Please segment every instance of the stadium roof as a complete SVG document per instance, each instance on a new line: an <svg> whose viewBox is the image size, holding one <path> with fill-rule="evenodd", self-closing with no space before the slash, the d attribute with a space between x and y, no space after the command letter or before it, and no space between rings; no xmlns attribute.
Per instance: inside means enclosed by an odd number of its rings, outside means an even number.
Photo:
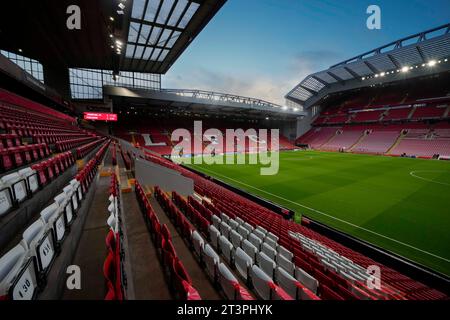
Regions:
<svg viewBox="0 0 450 320"><path fill-rule="evenodd" d="M106 69L106 70L143 72L164 74L224 4L226 0L83 0L76 1L64 0L49 0L33 1L27 0L14 0L3 3L0 12L0 49L21 54L45 64L75 68ZM81 30L69 30L66 25L68 17L67 8L75 4L81 8Z"/></svg>
<svg viewBox="0 0 450 320"><path fill-rule="evenodd" d="M224 113L230 113L248 115L255 115L288 118L294 118L306 115L301 109L296 110L268 102L263 100L235 95L208 91L181 89L173 89L147 90L123 87L111 86L104 86L104 94L128 106L128 105L155 106L169 108L178 108L187 111L194 111Z"/></svg>
<svg viewBox="0 0 450 320"><path fill-rule="evenodd" d="M428 72L442 71L450 69L448 58L450 58L450 23L442 26L395 41L386 45L339 63L325 70L309 75L285 96L288 100L293 101L307 108L319 97L323 96L334 87L341 91L359 86L367 86L377 82L385 82L413 77L419 73L410 72L411 70L426 67ZM445 62L433 69L428 67L432 67ZM427 73L421 70L420 74Z"/></svg>

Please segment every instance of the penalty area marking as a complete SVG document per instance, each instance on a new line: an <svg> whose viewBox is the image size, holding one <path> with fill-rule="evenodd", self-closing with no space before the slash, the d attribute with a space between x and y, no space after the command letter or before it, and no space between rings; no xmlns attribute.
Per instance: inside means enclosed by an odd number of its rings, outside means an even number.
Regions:
<svg viewBox="0 0 450 320"><path fill-rule="evenodd" d="M253 189L267 194L280 199L286 201L303 208L307 209L316 213L338 221L346 224L356 228L370 233L391 241L400 244L404 246L426 254L434 257L449 263L450 259L445 258L429 252L400 241L378 233L369 229L356 225L352 223L333 216L323 212L307 206L301 204L266 191L255 187L234 179L221 174L211 170L206 169L202 166L202 170L204 170L214 174L230 180ZM197 164L192 166L198 166Z"/></svg>
<svg viewBox="0 0 450 320"><path fill-rule="evenodd" d="M444 173L448 173L450 172L439 170L417 170L415 171L411 171L410 174L412 177L423 180L425 181L443 185L450 186L450 183L441 182L439 181L435 181L431 179L425 178L418 175L415 173L426 172Z"/></svg>

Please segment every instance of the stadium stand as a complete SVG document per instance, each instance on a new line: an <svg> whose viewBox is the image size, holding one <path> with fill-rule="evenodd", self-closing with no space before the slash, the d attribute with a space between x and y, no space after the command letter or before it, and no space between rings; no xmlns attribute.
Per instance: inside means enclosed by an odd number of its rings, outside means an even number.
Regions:
<svg viewBox="0 0 450 320"><path fill-rule="evenodd" d="M447 137L439 135L439 130L446 130L450 128L448 109L449 103L447 88L440 86L428 90L418 89L422 87L429 87L430 80L423 80L422 84L415 85L413 89L397 88L386 88L385 95L382 89L367 90L359 94L359 98L349 95L348 101L339 102L337 106L331 101L313 122L310 130L296 140L297 145L306 145L313 149L329 151L339 151L397 156L402 155L429 158L437 155L447 157L450 152Z"/></svg>

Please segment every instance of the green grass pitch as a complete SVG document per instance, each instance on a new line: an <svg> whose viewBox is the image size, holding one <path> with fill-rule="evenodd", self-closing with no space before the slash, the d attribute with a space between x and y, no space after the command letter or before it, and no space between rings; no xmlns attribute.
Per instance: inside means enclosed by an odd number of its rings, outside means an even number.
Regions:
<svg viewBox="0 0 450 320"><path fill-rule="evenodd" d="M332 153L309 151L280 152L280 165L278 174L273 176L260 176L259 165L191 165L196 169L241 189L291 209L344 232L398 254L446 275L450 277L450 162L441 161L352 154Z"/></svg>

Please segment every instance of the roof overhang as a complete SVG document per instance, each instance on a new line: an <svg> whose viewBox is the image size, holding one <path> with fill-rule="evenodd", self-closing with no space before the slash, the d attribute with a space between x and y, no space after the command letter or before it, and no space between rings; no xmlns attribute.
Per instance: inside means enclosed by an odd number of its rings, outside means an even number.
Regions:
<svg viewBox="0 0 450 320"><path fill-rule="evenodd" d="M168 89L164 89L159 91L153 90L146 90L112 86L105 86L103 90L105 95L112 99L137 105L151 105L163 107L170 107L199 112L228 113L268 116L274 116L284 118L296 118L304 116L306 113L300 110L296 111L295 110L267 102L263 100L221 93L196 90Z"/></svg>
<svg viewBox="0 0 450 320"><path fill-rule="evenodd" d="M345 91L363 87L415 78L448 71L450 70L450 23L442 26L405 38L396 41L335 65L326 70L315 73L308 76L285 96L288 99L301 105L306 109L311 107L327 95L341 91Z"/></svg>
<svg viewBox="0 0 450 320"><path fill-rule="evenodd" d="M37 60L43 64L60 67L97 69L154 73L165 74L171 66L226 2L226 0L99 0L57 0L42 0L38 1L22 0L4 1L0 13L0 49L16 53ZM70 5L77 5L80 9L81 29L68 30L67 21L71 14L66 11ZM131 58L127 57L127 51L134 42L135 49ZM138 27L136 35L130 34L131 26ZM124 9L120 10L120 3ZM118 11L124 11L120 15Z"/></svg>

